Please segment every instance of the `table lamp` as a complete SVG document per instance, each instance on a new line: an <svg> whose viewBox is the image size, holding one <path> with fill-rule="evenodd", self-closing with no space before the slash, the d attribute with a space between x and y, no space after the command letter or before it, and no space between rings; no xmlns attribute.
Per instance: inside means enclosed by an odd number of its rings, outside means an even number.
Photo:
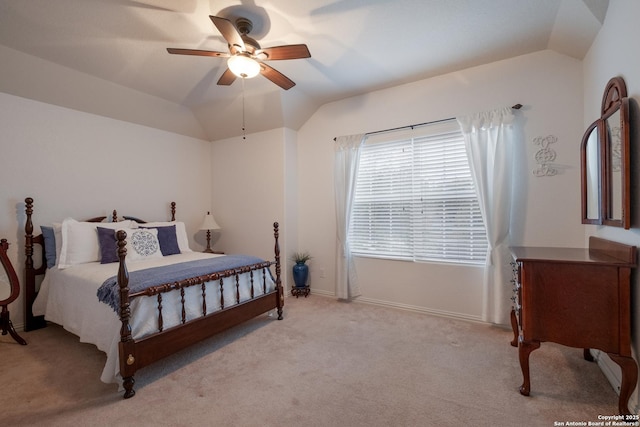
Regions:
<svg viewBox="0 0 640 427"><path fill-rule="evenodd" d="M206 249L202 252L209 253L214 253L210 246L211 230L219 230L220 226L216 222L212 215L208 211L205 216L202 224L200 228L202 230L206 230L206 234L207 244Z"/></svg>

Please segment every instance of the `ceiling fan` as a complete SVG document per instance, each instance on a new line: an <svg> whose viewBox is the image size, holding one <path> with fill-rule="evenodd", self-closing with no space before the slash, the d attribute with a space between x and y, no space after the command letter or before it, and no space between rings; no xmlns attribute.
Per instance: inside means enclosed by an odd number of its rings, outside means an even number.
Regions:
<svg viewBox="0 0 640 427"><path fill-rule="evenodd" d="M168 53L174 54L219 57L228 58L227 69L218 80L217 85L231 85L237 77L246 78L251 78L261 74L268 79L285 90L289 89L296 84L283 74L268 65L263 61L311 58L310 52L305 44L286 45L267 48L261 48L256 40L248 36L253 27L252 22L246 18L237 18L235 27L229 19L215 16L209 16L228 44L229 52L222 52L193 49L167 48Z"/></svg>

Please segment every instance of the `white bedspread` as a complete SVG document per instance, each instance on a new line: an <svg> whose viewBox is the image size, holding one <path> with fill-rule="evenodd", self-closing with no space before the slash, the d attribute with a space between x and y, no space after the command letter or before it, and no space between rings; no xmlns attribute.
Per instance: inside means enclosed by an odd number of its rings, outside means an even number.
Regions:
<svg viewBox="0 0 640 427"><path fill-rule="evenodd" d="M99 301L97 297L97 290L105 280L117 274L118 263L106 264L94 262L71 266L63 270L54 267L47 272L33 306L33 315L44 315L46 320L58 324L79 337L81 342L92 343L107 354L107 360L100 379L106 383L115 382L121 384L122 380L119 371L118 344L120 340L121 323L117 313L108 305ZM157 331L157 301L155 297L139 297L131 301L131 317L130 322L133 338L138 339ZM142 269L224 255L206 254L195 251L153 259L129 263L127 267L130 272ZM163 294L163 312L164 330L179 324L181 320L180 296L178 291ZM200 286L191 286L185 293L187 321L202 316L202 300ZM219 281L208 283L206 303L208 313L220 310L220 290ZM228 307L236 303L236 293L235 278L231 277L224 279L224 305ZM240 302L250 299L250 285L249 272L240 276ZM254 273L254 296L263 295L263 275ZM267 272L267 293L275 289L275 285Z"/></svg>

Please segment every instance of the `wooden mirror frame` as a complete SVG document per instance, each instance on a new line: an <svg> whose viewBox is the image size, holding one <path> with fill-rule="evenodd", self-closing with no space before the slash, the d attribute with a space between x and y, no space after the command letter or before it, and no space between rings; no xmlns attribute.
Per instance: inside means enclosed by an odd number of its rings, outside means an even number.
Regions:
<svg viewBox="0 0 640 427"><path fill-rule="evenodd" d="M614 77L608 83L604 92L601 108L601 117L589 126L583 137L581 145L581 169L582 223L630 228L630 166L629 137L630 133L629 116L629 105L625 81L620 77ZM597 136L596 147L588 150L589 142L593 143L592 134ZM595 174L595 179L589 181L590 171ZM594 210L589 208L590 202L598 207ZM617 124L619 119L619 128L611 124ZM593 171L593 166L597 167L597 171ZM598 155L595 160L592 155ZM611 122L612 116L616 120Z"/></svg>

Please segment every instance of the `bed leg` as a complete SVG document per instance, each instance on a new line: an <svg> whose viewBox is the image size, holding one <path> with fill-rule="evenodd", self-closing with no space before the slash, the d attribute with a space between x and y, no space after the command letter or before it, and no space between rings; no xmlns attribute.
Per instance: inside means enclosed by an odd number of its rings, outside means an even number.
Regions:
<svg viewBox="0 0 640 427"><path fill-rule="evenodd" d="M123 378L123 387L125 388L124 399L132 398L135 394L135 390L133 390L133 387L135 383L135 380L133 376L131 376Z"/></svg>

